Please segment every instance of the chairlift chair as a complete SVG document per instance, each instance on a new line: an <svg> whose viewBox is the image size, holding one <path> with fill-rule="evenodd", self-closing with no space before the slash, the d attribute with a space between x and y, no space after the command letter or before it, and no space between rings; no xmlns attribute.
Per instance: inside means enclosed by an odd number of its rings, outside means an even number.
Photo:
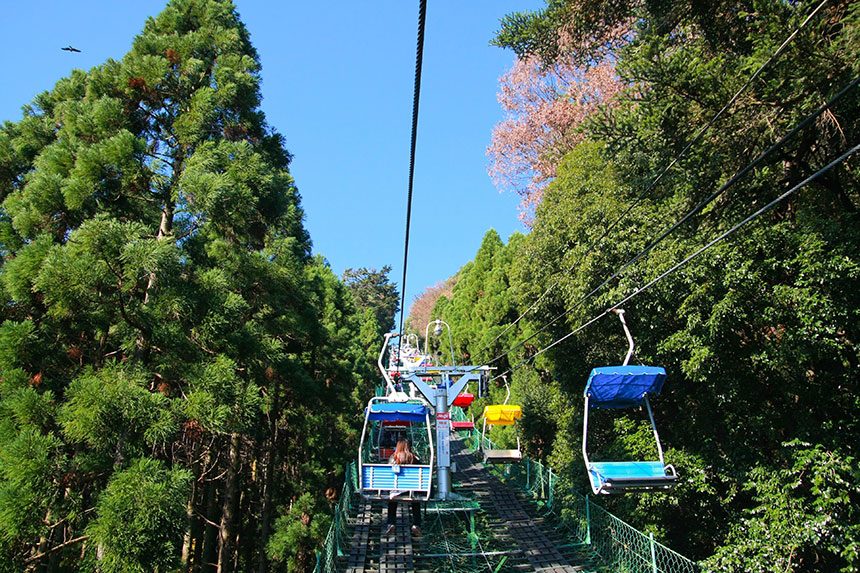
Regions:
<svg viewBox="0 0 860 573"><path fill-rule="evenodd" d="M593 494L607 494L640 491L669 490L676 484L678 477L674 467L665 463L649 397L660 393L666 377L666 372L662 367L648 366L629 366L628 362L633 352L634 344L623 316L624 310L616 311L620 319L629 343L629 349L623 365L593 368L584 392L585 403L584 410L582 453ZM646 409L655 440L658 459L649 461L608 461L590 462L587 452L588 422L590 410L635 408L642 406Z"/></svg>
<svg viewBox="0 0 860 573"><path fill-rule="evenodd" d="M423 401L396 402L384 397L375 397L368 401L358 455L360 494L366 498L404 501L430 499L435 452L433 446L429 406ZM426 429L427 445L429 453L426 457L427 463L403 464L389 464L386 460L370 461L369 449L380 442L374 440L374 434L378 434L386 424L401 423L403 428L407 427L414 431L422 423Z"/></svg>
<svg viewBox="0 0 860 573"><path fill-rule="evenodd" d="M466 420L457 420L459 421L451 420L451 426L452 430L459 431L469 431L474 430L475 426L474 421Z"/></svg>
<svg viewBox="0 0 860 573"><path fill-rule="evenodd" d="M474 394L464 391L455 397L451 406L459 408L463 411L465 417L465 410L474 402L475 398ZM470 431L475 428L474 421L465 419L460 420L452 418L451 421L451 429L457 431L462 431L466 430Z"/></svg>
<svg viewBox="0 0 860 573"><path fill-rule="evenodd" d="M467 392L461 392L453 401L452 406L459 409L456 410L452 409L451 429L457 431L470 431L475 429L474 415L471 420L466 418L465 410L474 402L475 396ZM455 418L462 413L462 419Z"/></svg>
<svg viewBox="0 0 860 573"><path fill-rule="evenodd" d="M522 459L522 453L519 434L516 435L517 445L516 449L491 449L486 447L487 426L508 426L515 425L522 417L522 408L518 405L511 405L507 403L510 396L510 387L506 384L507 392L504 404L498 405L489 405L485 407L483 414L483 422L480 445L485 463L498 463L502 464L519 463Z"/></svg>

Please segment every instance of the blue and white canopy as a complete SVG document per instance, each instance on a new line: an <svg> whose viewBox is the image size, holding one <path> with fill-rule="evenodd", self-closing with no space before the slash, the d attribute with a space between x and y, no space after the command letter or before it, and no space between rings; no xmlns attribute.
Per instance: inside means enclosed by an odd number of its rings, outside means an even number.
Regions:
<svg viewBox="0 0 860 573"><path fill-rule="evenodd" d="M368 414L368 420L376 421L425 422L428 410L424 404L384 402L385 403L375 403L370 406L370 411Z"/></svg>
<svg viewBox="0 0 860 573"><path fill-rule="evenodd" d="M642 405L645 394L652 396L660 393L666 377L665 369L661 367L647 366L607 366L593 369L588 380L584 393L589 399L590 408L623 408Z"/></svg>

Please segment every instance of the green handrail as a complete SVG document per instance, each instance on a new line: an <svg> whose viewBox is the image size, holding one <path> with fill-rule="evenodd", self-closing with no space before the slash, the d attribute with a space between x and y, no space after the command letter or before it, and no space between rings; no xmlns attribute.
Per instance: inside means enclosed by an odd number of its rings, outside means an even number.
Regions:
<svg viewBox="0 0 860 573"><path fill-rule="evenodd" d="M344 555L348 552L349 542L347 527L349 518L354 512L353 505L357 488L357 475L355 462L351 462L346 466L344 482L341 495L335 508L332 522L322 546L321 550L317 553L315 573L337 573L337 558Z"/></svg>
<svg viewBox="0 0 860 573"><path fill-rule="evenodd" d="M490 469L503 481L518 488L546 510L558 516L573 539L573 544L588 546L599 556L601 563L607 570L634 573L698 573L702 570L698 564L654 540L653 535L647 535L621 520L585 496L567 487L562 491L558 476L552 469L541 462L524 457L521 464L494 466ZM468 439L469 447L476 449L481 440L480 432L473 431ZM495 445L485 437L483 446L492 449Z"/></svg>
<svg viewBox="0 0 860 573"><path fill-rule="evenodd" d="M550 467L537 460L525 458L521 464L492 466L491 470L503 481L521 490L544 510L557 516L570 536L572 545L588 546L599 558L605 570L629 573L699 573L701 569L698 564L654 540L653 535L646 535L564 484ZM354 514L357 488L357 470L353 461L347 467L341 496L335 508L332 524L317 556L315 573L337 573L337 558L348 553L349 535L347 528L349 517ZM469 435L466 442L470 448L476 449L481 440L480 432L474 430ZM466 415L452 408L452 418ZM486 438L483 447L492 448L494 444Z"/></svg>

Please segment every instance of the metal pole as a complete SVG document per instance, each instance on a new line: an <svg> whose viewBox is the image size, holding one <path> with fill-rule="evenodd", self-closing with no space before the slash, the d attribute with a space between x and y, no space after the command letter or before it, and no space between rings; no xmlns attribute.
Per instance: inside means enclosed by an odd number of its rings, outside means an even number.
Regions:
<svg viewBox="0 0 860 573"><path fill-rule="evenodd" d="M652 569L653 573L658 573L656 558L655 544L654 537L653 533L649 533L652 564Z"/></svg>
<svg viewBox="0 0 860 573"><path fill-rule="evenodd" d="M548 507L553 510L554 496L554 491L553 474L551 466L548 473L548 485L549 489L548 500Z"/></svg>
<svg viewBox="0 0 860 573"><path fill-rule="evenodd" d="M589 497L585 495L585 503L586 525L586 536L585 543L591 545L591 527L590 504Z"/></svg>
<svg viewBox="0 0 860 573"><path fill-rule="evenodd" d="M530 488L530 458L526 457L526 468L527 472L526 481L526 490L528 491Z"/></svg>
<svg viewBox="0 0 860 573"><path fill-rule="evenodd" d="M545 484L546 486L544 472L545 467L542 463L540 466L540 480L541 488L540 499L546 499L546 491Z"/></svg>
<svg viewBox="0 0 860 573"><path fill-rule="evenodd" d="M450 421L448 417L448 383L449 379L447 374L443 374L440 383L436 389L436 417L437 439L437 477L438 499L445 500L449 498L451 491L450 458L450 447L449 443L450 431Z"/></svg>
<svg viewBox="0 0 860 573"><path fill-rule="evenodd" d="M612 309L612 313L613 312L618 315L623 327L626 337L628 341L628 351L624 361L623 365L628 365L630 359L633 354L634 350L634 342L629 330L626 324L624 317L624 309Z"/></svg>
<svg viewBox="0 0 860 573"><path fill-rule="evenodd" d="M398 334L389 333L384 336L384 341L378 357L377 364L379 369L382 374L387 386L389 394L393 394L396 390L394 384L382 362L385 352L388 348L388 343L391 338L401 336ZM399 372L399 354L398 357L398 364L397 369Z"/></svg>
<svg viewBox="0 0 860 573"><path fill-rule="evenodd" d="M665 465L663 452L656 426L647 393L643 397L643 398L649 418L651 425L653 434L655 439L660 463Z"/></svg>

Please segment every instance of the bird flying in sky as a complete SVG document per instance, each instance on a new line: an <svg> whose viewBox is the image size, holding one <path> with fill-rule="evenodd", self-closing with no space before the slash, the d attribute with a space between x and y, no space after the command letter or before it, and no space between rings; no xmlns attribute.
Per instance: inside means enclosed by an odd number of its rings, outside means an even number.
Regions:
<svg viewBox="0 0 860 573"><path fill-rule="evenodd" d="M61 50L65 51L72 52L80 53L82 51L80 50L69 45L69 46L61 48Z"/></svg>

